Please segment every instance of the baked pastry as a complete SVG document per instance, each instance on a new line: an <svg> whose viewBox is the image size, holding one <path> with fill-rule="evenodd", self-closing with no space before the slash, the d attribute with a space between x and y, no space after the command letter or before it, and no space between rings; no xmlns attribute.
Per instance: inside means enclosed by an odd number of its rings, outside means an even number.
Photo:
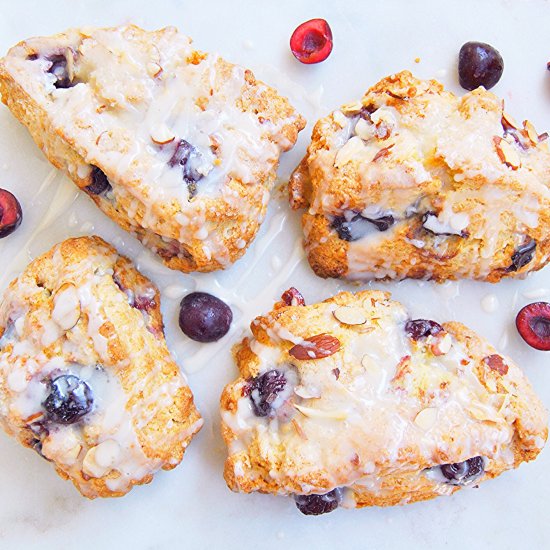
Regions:
<svg viewBox="0 0 550 550"><path fill-rule="evenodd" d="M240 257L254 237L264 217L281 152L291 149L305 123L286 100L253 76L252 72L213 55L194 50L189 39L172 27L149 33L135 26L102 29L74 29L55 36L29 39L13 47L0 62L0 92L4 103L27 128L48 159L67 174L113 220L159 254L168 267L183 271L210 271L226 267Z"/></svg>
<svg viewBox="0 0 550 550"><path fill-rule="evenodd" d="M203 422L194 405L192 393L168 351L164 338L158 290L125 259L99 237L83 237L66 240L32 262L20 276L9 285L0 304L0 421L6 432L53 463L60 476L71 480L80 492L88 498L122 496L137 484L149 483L158 469L172 469L180 463L187 446Z"/></svg>
<svg viewBox="0 0 550 550"><path fill-rule="evenodd" d="M369 90L360 101L346 105L317 122L307 154L290 179L290 200L294 208L307 207L303 220L305 246L310 263L317 276L355 279L402 279L406 277L444 281L449 279L468 278L497 282L504 277L521 277L546 265L550 256L550 155L546 134L538 135L530 121L519 125L505 112L502 101L481 87L458 98L434 80L421 81L405 71L383 79Z"/></svg>
<svg viewBox="0 0 550 550"><path fill-rule="evenodd" d="M323 302L306 307L296 289L289 290L271 312L251 322L252 337L246 338L234 351L241 377L226 387L221 398L222 432L230 452L225 465L225 478L230 490L294 496L299 509L307 514L325 513L337 507L389 506L430 499L494 477L537 457L547 438L547 413L522 372L512 361L460 323L452 322L441 325L431 320L411 320L403 306L381 291L343 292Z"/></svg>

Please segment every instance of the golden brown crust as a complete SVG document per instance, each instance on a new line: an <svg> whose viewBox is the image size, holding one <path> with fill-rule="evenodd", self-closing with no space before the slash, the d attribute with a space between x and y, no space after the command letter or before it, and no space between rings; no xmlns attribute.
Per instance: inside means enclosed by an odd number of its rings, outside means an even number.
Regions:
<svg viewBox="0 0 550 550"><path fill-rule="evenodd" d="M245 70L236 107L238 111L249 115L264 129L254 147L276 148L276 158L258 162L252 155L239 157L244 169L254 175L252 183L244 181L238 176L228 176L227 181L215 184L225 189L220 196L198 195L186 206L174 199L149 203L148 182L141 181L137 169L120 174L118 164L110 163L109 156L113 150L130 153L132 146L131 139L123 125L114 129L100 131L102 117L116 115L125 110L115 102L111 106L107 100L86 118L62 124L53 116L47 94L32 80L37 75L27 74L12 62L29 56L47 55L49 51L64 51L67 47L77 52L76 56L86 57L80 49L85 41L92 42L96 31L103 33L120 31L125 38L151 55L158 55L158 43L174 49L171 39L182 41L172 27L149 33L131 25L117 29L73 30L47 38L26 40L16 45L0 63L0 92L2 100L19 120L27 127L33 138L52 164L66 173L79 188L87 192L101 210L126 230L134 233L148 246L158 253L168 267L185 272L223 269L241 257L255 236L264 217L280 153L292 148L305 122L284 97L255 78L251 71ZM204 110L217 95L223 96L238 67L217 57L211 72L215 75L208 97L196 97L197 106ZM90 166L97 166L106 174L114 189L115 198L95 195L87 189L94 181ZM135 89L125 90L127 100L138 110L144 99L139 92L145 84L137 80ZM210 63L208 55L191 49L189 55L181 62L200 67ZM94 102L107 93L94 78L97 88ZM178 221L183 207L189 219L186 224ZM213 244L204 240L201 230L207 229ZM163 83L163 71L152 78ZM174 52L160 52L169 59ZM188 48L186 42L180 48Z"/></svg>
<svg viewBox="0 0 550 550"><path fill-rule="evenodd" d="M316 123L307 153L289 181L290 202L293 208L304 208L303 221L306 254L314 272L321 277L340 277L354 279L384 279L421 278L441 282L464 277L496 282L505 277L522 277L545 266L550 256L550 152L543 138L529 138L526 128L507 126L503 103L489 92L480 88L458 99L435 81L421 81L405 71L383 79L369 90L360 102L346 105ZM380 231L366 222L358 236L339 236L335 225L360 215L370 220L380 216L391 216L393 221L388 228ZM535 248L518 261L516 254L529 243L537 243ZM511 147L511 160L504 158L498 139ZM468 148L475 134L476 147Z"/></svg>
<svg viewBox="0 0 550 550"><path fill-rule="evenodd" d="M54 464L59 475L72 481L80 492L89 498L123 496L136 484L149 483L157 469L172 469L182 460L185 449L202 424L201 417L194 405L192 393L169 354L164 338L159 293L152 283L134 268L132 263L99 237L82 237L66 240L32 262L20 276L11 283L0 306L0 335L4 336L0 356L0 417L5 430L25 445L39 451ZM81 423L65 427L49 420L39 395L46 396L48 381L64 373L87 377L94 396L94 410ZM121 465L115 459L111 469L94 462L92 450L106 441L114 448ZM20 393L28 392L30 405L20 410ZM76 307L76 324L63 324ZM13 383L22 373L27 383L20 387ZM26 349L22 360L14 350L15 345Z"/></svg>
<svg viewBox="0 0 550 550"><path fill-rule="evenodd" d="M439 465L460 462L478 455L484 457L485 473L476 482L495 477L538 455L548 435L546 411L520 369L481 338L459 323L444 323L442 331L416 341L405 333L406 311L385 292L365 291L354 294L345 291L323 302L307 306L288 306L278 301L273 311L251 322L252 338L246 338L234 351L240 377L226 387L221 397L222 435L230 451L223 471L228 486L235 491L280 494L324 494L338 487L345 488L343 506L387 506L424 500L456 491L459 486L446 483L430 472ZM274 369L284 374L286 382L267 416L256 416L253 408L260 398L254 381ZM324 358L301 360L294 349L321 333L339 340L339 350ZM351 310L367 322L350 325L337 320Z"/></svg>

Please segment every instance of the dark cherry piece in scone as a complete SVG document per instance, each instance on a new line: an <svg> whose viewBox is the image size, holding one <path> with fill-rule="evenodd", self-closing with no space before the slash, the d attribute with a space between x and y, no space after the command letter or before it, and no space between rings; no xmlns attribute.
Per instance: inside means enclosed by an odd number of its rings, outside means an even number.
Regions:
<svg viewBox="0 0 550 550"><path fill-rule="evenodd" d="M427 319L411 319L403 306L381 291L365 291L354 294L345 291L323 302L307 306L282 300L266 315L256 318L251 325L252 334L234 349L240 377L225 388L221 398L222 432L229 450L224 475L230 489L249 493L254 491L292 496L303 514L318 515L342 507L384 506L409 503L452 493L465 486L473 486L536 458L547 440L547 412L518 366L465 326L455 322L441 324Z"/></svg>
<svg viewBox="0 0 550 550"><path fill-rule="evenodd" d="M7 433L51 462L61 477L71 480L80 492L88 498L123 496L135 485L150 482L155 472L177 466L194 434L201 428L202 420L194 405L192 392L169 353L164 338L158 291L153 284L136 270L132 263L97 236L65 240L31 263L20 276L11 283L0 303L0 422Z"/></svg>
<svg viewBox="0 0 550 550"><path fill-rule="evenodd" d="M440 281L467 278L496 282L505 277L522 277L545 266L550 258L550 155L546 133L539 135L529 120L520 124L504 111L503 101L481 87L458 98L435 80L422 81L405 71L383 79L368 91L361 100L344 106L317 122L307 154L292 176L290 182L290 200L293 208L307 208L302 218L306 250L310 264L317 275L360 280L418 278Z"/></svg>
<svg viewBox="0 0 550 550"><path fill-rule="evenodd" d="M31 38L14 46L0 62L0 92L4 103L27 128L48 159L86 192L103 212L157 253L168 267L186 272L222 269L241 257L257 232L264 217L281 153L292 148L305 121L276 90L255 79L251 71L230 63L218 56L194 50L190 39L171 26L151 33L131 25L113 28L78 28L50 37Z"/></svg>

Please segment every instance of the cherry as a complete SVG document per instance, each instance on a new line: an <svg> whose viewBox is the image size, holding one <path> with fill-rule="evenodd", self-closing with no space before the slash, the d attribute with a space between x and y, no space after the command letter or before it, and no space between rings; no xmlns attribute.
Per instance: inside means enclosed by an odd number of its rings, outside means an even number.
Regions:
<svg viewBox="0 0 550 550"><path fill-rule="evenodd" d="M293 54L299 61L305 64L312 64L322 62L328 57L332 50L333 44L332 32L326 20L322 19L313 19L303 23L296 28L291 37L290 42L290 47Z"/></svg>
<svg viewBox="0 0 550 550"><path fill-rule="evenodd" d="M229 330L233 317L230 307L224 302L215 296L202 292L193 292L183 298L180 305L179 324L180 328L188 337L196 341L205 343L217 341L225 335Z"/></svg>
<svg viewBox="0 0 550 550"><path fill-rule="evenodd" d="M6 190L0 188L0 238L4 238L14 232L19 226L22 220L22 210L19 202L13 194Z"/></svg>
<svg viewBox="0 0 550 550"><path fill-rule="evenodd" d="M544 302L536 302L527 305L520 310L516 318L516 326L519 333L526 343L537 350L546 351L550 351L550 303Z"/></svg>
<svg viewBox="0 0 550 550"><path fill-rule="evenodd" d="M488 90L497 84L503 73L504 65L502 57L498 51L489 44L478 42L467 42L460 48L458 67L460 85L467 90L473 90L480 86L484 86Z"/></svg>
<svg viewBox="0 0 550 550"><path fill-rule="evenodd" d="M298 509L305 515L320 515L334 511L339 505L342 499L342 494L341 489L337 488L325 494L298 495L294 495L295 502Z"/></svg>
<svg viewBox="0 0 550 550"><path fill-rule="evenodd" d="M247 389L251 401L254 414L259 417L265 417L272 415L273 405L279 393L283 391L287 382L285 375L280 371L273 369L251 380Z"/></svg>

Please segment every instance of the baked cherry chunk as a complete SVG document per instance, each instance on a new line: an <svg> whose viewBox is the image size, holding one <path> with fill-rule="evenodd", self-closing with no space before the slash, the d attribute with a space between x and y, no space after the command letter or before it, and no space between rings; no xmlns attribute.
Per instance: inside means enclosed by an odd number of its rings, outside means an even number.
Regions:
<svg viewBox="0 0 550 550"><path fill-rule="evenodd" d="M246 390L251 401L253 410L256 416L261 417L271 416L273 412L273 403L277 398L279 393L285 389L287 381L284 373L276 369L273 369L251 380Z"/></svg>
<svg viewBox="0 0 550 550"><path fill-rule="evenodd" d="M112 189L112 188L105 173L99 168L93 165L91 175L91 179L92 183L86 187L85 186L85 190L92 195L101 195Z"/></svg>
<svg viewBox="0 0 550 550"><path fill-rule="evenodd" d="M182 169L182 175L184 183L187 185L189 192L189 199L193 198L197 193L197 183L203 176L195 168L196 159L200 158L201 154L195 147L182 138L177 144L174 152L167 164L171 167L180 166Z"/></svg>
<svg viewBox="0 0 550 550"><path fill-rule="evenodd" d="M91 388L85 382L75 375L66 374L53 379L49 384L49 394L43 404L46 411L48 420L61 424L72 424L78 421L92 410L93 406L93 394Z"/></svg>
<svg viewBox="0 0 550 550"><path fill-rule="evenodd" d="M387 231L395 222L393 215L388 215L377 218L368 218L357 214L348 221L344 216L335 217L331 223L331 227L335 229L340 239L350 242L358 240L365 236L370 231L372 224L380 231Z"/></svg>
<svg viewBox="0 0 550 550"><path fill-rule="evenodd" d="M416 341L431 335L433 336L443 331L443 327L435 321L422 319L418 319L414 320L409 320L405 325L405 332L410 338Z"/></svg>
<svg viewBox="0 0 550 550"><path fill-rule="evenodd" d="M72 88L75 84L71 78L68 69L68 64L66 56L62 54L55 54L57 55L52 55L47 58L51 63L51 67L49 68L48 72L56 77L56 81L54 83L55 88L60 89Z"/></svg>
<svg viewBox="0 0 550 550"><path fill-rule="evenodd" d="M225 335L229 330L233 317L231 309L227 304L220 299L210 294L202 292L193 292L183 298L180 304L179 325L182 331L190 338L196 341L205 343L217 341Z"/></svg>
<svg viewBox="0 0 550 550"><path fill-rule="evenodd" d="M342 490L337 488L325 494L295 495L294 497L297 508L305 515L320 515L334 511L339 505L342 499Z"/></svg>
<svg viewBox="0 0 550 550"><path fill-rule="evenodd" d="M544 302L536 302L527 305L521 309L516 318L516 326L519 333L526 343L537 350L546 351L550 351L550 303Z"/></svg>
<svg viewBox="0 0 550 550"><path fill-rule="evenodd" d="M517 271L532 261L536 250L536 240L529 238L526 242L519 246L514 252L511 258L512 263L507 269L508 272L512 272Z"/></svg>
<svg viewBox="0 0 550 550"><path fill-rule="evenodd" d="M0 238L6 237L12 233L18 228L22 221L22 211L20 203L12 193L4 189L0 189Z"/></svg>
<svg viewBox="0 0 550 550"><path fill-rule="evenodd" d="M503 73L504 65L502 57L496 49L488 44L480 42L471 41L464 44L460 49L458 67L460 85L467 90L473 90L481 86L488 90L497 84Z"/></svg>
<svg viewBox="0 0 550 550"><path fill-rule="evenodd" d="M466 485L472 483L482 476L484 472L484 462L482 457L477 456L458 463L446 464L439 466L441 473L446 479L448 483L455 485Z"/></svg>

